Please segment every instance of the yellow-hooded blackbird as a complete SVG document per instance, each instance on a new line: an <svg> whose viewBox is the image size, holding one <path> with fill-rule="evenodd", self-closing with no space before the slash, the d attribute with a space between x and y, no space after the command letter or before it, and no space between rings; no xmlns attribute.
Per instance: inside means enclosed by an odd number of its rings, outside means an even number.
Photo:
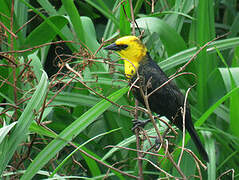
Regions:
<svg viewBox="0 0 239 180"><path fill-rule="evenodd" d="M174 82L170 81L160 88L158 89L162 84L169 80L167 76L155 62L151 58L144 44L135 36L126 36L117 40L112 44L104 48L106 50L111 50L115 51L124 59L124 63L125 75L129 80L131 84L135 83L136 86L133 86L132 92L138 101L144 105L145 105L144 99L138 87L142 88L143 92L149 94L157 88L157 90L149 96L148 100L150 109L161 116L166 116L174 124L181 130L183 129L183 120L181 110L183 108L184 104L185 97L184 96ZM203 159L208 162L209 160L208 155L204 148L194 127L191 117L190 109L188 103L186 109L185 124L185 128L189 133Z"/></svg>

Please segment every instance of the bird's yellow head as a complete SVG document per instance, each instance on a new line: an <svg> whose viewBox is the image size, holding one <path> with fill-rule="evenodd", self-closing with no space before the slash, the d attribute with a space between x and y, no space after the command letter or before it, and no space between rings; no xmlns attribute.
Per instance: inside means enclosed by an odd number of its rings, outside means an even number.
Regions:
<svg viewBox="0 0 239 180"><path fill-rule="evenodd" d="M139 66L140 61L146 56L147 50L147 49L143 43L135 36L125 36L123 37L118 39L112 44L104 48L106 50L111 50L115 51L124 59L125 73L128 78L131 78L136 72Z"/></svg>

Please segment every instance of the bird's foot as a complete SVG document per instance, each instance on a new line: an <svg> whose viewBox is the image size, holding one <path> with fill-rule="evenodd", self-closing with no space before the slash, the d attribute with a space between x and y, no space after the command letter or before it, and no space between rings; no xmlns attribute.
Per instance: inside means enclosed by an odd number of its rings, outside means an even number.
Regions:
<svg viewBox="0 0 239 180"><path fill-rule="evenodd" d="M132 131L133 131L138 128L144 128L146 124L147 124L152 121L150 120L152 119L149 119L145 120L133 120L133 124ZM155 116L158 117L160 117L160 115Z"/></svg>
<svg viewBox="0 0 239 180"><path fill-rule="evenodd" d="M152 120L148 119L146 120L133 120L133 124L132 131L133 131L138 128L144 128L144 127L147 123L151 121Z"/></svg>
<svg viewBox="0 0 239 180"><path fill-rule="evenodd" d="M161 145L161 141L159 137L156 137L154 147L155 151L159 151L157 150L159 149Z"/></svg>

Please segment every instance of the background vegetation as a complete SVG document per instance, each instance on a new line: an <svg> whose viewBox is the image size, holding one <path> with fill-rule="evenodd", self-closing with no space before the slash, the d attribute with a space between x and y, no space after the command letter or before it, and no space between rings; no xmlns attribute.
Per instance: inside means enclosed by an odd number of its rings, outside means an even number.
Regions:
<svg viewBox="0 0 239 180"><path fill-rule="evenodd" d="M166 178L173 177L196 179L233 179L239 176L239 140L239 110L239 40L238 36L239 26L238 1L234 0L160 0L156 1L144 0L84 0L69 0L55 1L39 0L35 1L27 0L1 0L0 11L0 106L0 120L1 124L0 133L0 174L5 179L36 179L51 178L56 179L65 178L100 179L104 178L115 179L127 179L141 176L140 171L146 179ZM181 163L177 166L167 159L153 154L145 154L142 160L141 153L131 150L136 148L136 139L134 134L131 130L132 125L134 101L131 93L127 96L129 88L124 76L122 63L116 55L110 55L101 48L115 38L130 34L137 25L144 33L142 40L146 45L152 57L168 75L172 75L187 62L191 61L184 71L194 73L181 76L175 79L184 94L191 85L197 84L190 91L188 99L191 105L193 119L211 159L206 171L201 164L185 151ZM169 141L176 144L171 150L176 165L181 151L182 140L180 136L176 141ZM184 145L197 155L197 151L187 135ZM151 125L147 125L147 135L154 137L156 133ZM142 151L149 149L153 143L154 139L151 144L146 139L142 145ZM161 133L165 131L166 127L163 123L158 122ZM148 119L143 113L138 112L139 119ZM164 155L165 150L161 149L158 154ZM215 38L229 32L231 32L220 38ZM136 27L136 35L141 34Z"/></svg>

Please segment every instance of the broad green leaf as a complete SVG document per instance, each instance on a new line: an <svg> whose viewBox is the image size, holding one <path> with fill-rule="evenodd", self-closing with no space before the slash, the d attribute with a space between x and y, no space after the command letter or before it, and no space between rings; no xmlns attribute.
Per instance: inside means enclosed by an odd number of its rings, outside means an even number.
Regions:
<svg viewBox="0 0 239 180"><path fill-rule="evenodd" d="M212 136L212 133L210 132L204 132L203 135L204 133L205 141L205 149L207 150L209 158L210 163L207 164L208 168L208 179L211 180L216 179L216 155L215 140Z"/></svg>
<svg viewBox="0 0 239 180"><path fill-rule="evenodd" d="M81 18L79 13L75 5L73 0L62 0L62 3L69 17L74 28L74 30L76 34L76 35L80 41L81 43L85 43L86 38L85 35L86 28L84 27L82 21L81 23Z"/></svg>
<svg viewBox="0 0 239 180"><path fill-rule="evenodd" d="M194 48L187 49L180 52L170 57L159 63L160 67L165 71L172 68L184 63L185 63L190 60L191 57L196 53L198 49L196 47L192 47ZM231 38L223 40L219 40L212 42L207 48L206 46L207 52L208 53L214 53L216 52L216 48L219 50L224 50L234 48L238 46L239 46L239 38L237 37L235 38Z"/></svg>
<svg viewBox="0 0 239 180"><path fill-rule="evenodd" d="M160 38L160 39L165 47L169 57L181 51L186 49L186 45L182 37L170 26L160 19L159 18L151 17L143 17L145 18L140 18L136 20L137 23L139 27L145 29L145 30L150 32L150 34L155 33L159 34Z"/></svg>
<svg viewBox="0 0 239 180"><path fill-rule="evenodd" d="M120 128L112 130L111 131L99 134L96 136L88 140L82 144L81 145L77 145L79 146L67 156L58 166L51 175L50 177L53 177L60 168L65 164L68 159L80 149L84 147L85 145L89 143L95 139L100 137L111 133L115 131L118 131ZM86 161L90 161L92 163L87 163L89 167L91 170L93 176L97 176L100 175L100 170L98 166L97 165L94 160L86 156L85 155L85 159Z"/></svg>
<svg viewBox="0 0 239 180"><path fill-rule="evenodd" d="M21 49L23 49L36 46L52 41L53 39L68 22L66 18L62 16L52 16L48 18L31 32L27 37ZM53 23L58 29L58 31L57 31L54 29L52 27L49 23Z"/></svg>
<svg viewBox="0 0 239 180"><path fill-rule="evenodd" d="M21 179L31 179L37 172L39 170L64 147L76 136L92 123L95 119L99 116L112 105L111 103L103 99L77 119L60 133L58 137L52 141L40 152L27 169L23 176L22 175ZM129 88L127 87L128 88L123 88L112 94L108 97L111 101L115 102L127 92Z"/></svg>
<svg viewBox="0 0 239 180"><path fill-rule="evenodd" d="M33 71L36 76L36 77L39 82L42 75L42 71L43 67L39 58L37 55L37 51L34 53L29 55L28 58L31 59L32 59L32 60L30 64L33 68Z"/></svg>
<svg viewBox="0 0 239 180"><path fill-rule="evenodd" d="M219 71L221 74L222 79L225 85L226 89L228 92L232 89L231 80L231 74L233 79L234 79L236 87L237 86L239 86L239 78L238 80L239 74L239 68L237 67L233 68L219 68ZM230 71L230 72L228 71L229 69Z"/></svg>
<svg viewBox="0 0 239 180"><path fill-rule="evenodd" d="M123 5L121 5L120 10L120 18L119 20L120 24L119 29L120 27L120 35L122 36L129 35L131 34L131 30L130 23L128 19L131 19L130 6L129 0L126 0L126 3Z"/></svg>
<svg viewBox="0 0 239 180"><path fill-rule="evenodd" d="M117 19L116 19L114 15L107 6L106 6L104 1L102 0L98 0L98 2L97 2L93 0L86 0L87 4L88 3L92 6L98 10L104 15L112 21L113 21L116 26L119 27L119 23ZM118 2L115 3L118 4Z"/></svg>
<svg viewBox="0 0 239 180"><path fill-rule="evenodd" d="M33 95L17 122L18 122L9 136L4 143L4 146L2 143L0 146L0 155L1 153L0 160L0 173L1 175L19 145L21 143L24 141L29 130L30 125L34 119L35 117L35 113L33 112L38 112L41 107L47 91L48 84L48 80L47 76L45 72L43 72L41 80L38 85L36 90Z"/></svg>
<svg viewBox="0 0 239 180"><path fill-rule="evenodd" d="M9 125L6 125L1 128L0 129L0 145L7 134L8 134L11 129L15 126L17 122L14 122Z"/></svg>
<svg viewBox="0 0 239 180"><path fill-rule="evenodd" d="M198 6L196 11L196 15L197 19L193 24L195 23L196 29L195 33L196 39L195 38L196 43L200 46L204 45L206 41L207 42L211 40L215 37L215 28L214 21L211 20L214 19L214 15L213 0L201 0L198 2ZM197 57L197 61L194 63L194 67L198 76L197 90L198 96L198 107L200 111L204 112L209 105L208 101L209 97L208 96L208 92L206 88L207 78L208 80L208 74L215 69L217 65L217 61L215 56L214 55L210 55L210 56L207 54L205 49L201 51Z"/></svg>
<svg viewBox="0 0 239 180"><path fill-rule="evenodd" d="M103 161L107 159L111 156L112 156L113 152L114 154L115 152L120 150L121 149L117 147L127 147L131 144L136 142L136 138L134 134L133 136L128 137L130 138L125 139L117 144L116 146L115 144L116 147L111 148L104 156L101 160ZM148 135L156 135L156 133L154 129L151 129L147 131ZM162 132L165 130L164 128L160 127L159 126L159 131Z"/></svg>

